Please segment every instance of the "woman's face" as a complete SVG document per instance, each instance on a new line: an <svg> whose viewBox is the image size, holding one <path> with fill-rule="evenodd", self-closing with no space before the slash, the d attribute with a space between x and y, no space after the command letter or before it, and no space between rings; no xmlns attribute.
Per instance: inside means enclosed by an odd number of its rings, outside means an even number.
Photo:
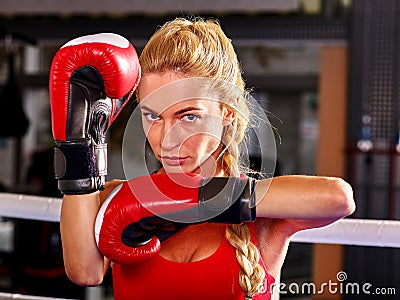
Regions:
<svg viewBox="0 0 400 300"><path fill-rule="evenodd" d="M206 99L197 97L193 91L193 87L189 87L184 83L188 78L174 72L146 74L142 77L138 92L143 127L151 148L163 167L160 171L172 173L176 172L197 173L206 176L213 176L220 175L221 169L216 161L222 149L221 139L224 125L228 125L232 120L232 114L220 103L214 99Z"/></svg>

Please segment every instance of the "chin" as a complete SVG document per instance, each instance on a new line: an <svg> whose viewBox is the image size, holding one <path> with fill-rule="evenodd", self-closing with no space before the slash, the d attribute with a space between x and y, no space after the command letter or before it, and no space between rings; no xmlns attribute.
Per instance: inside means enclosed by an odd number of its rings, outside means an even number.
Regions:
<svg viewBox="0 0 400 300"><path fill-rule="evenodd" d="M195 169L191 168L184 167L180 166L172 166L164 165L164 168L165 172L170 173L194 173Z"/></svg>

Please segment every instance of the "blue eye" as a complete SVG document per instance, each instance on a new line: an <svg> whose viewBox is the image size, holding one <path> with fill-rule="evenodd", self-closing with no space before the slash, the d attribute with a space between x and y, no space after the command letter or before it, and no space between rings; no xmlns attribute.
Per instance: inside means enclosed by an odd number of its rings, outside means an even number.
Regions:
<svg viewBox="0 0 400 300"><path fill-rule="evenodd" d="M193 122L199 118L199 116L194 114L188 114L184 116L181 118L185 121L189 122Z"/></svg>
<svg viewBox="0 0 400 300"><path fill-rule="evenodd" d="M151 121L156 121L160 119L159 115L152 113L145 113L143 114L146 119L146 120Z"/></svg>

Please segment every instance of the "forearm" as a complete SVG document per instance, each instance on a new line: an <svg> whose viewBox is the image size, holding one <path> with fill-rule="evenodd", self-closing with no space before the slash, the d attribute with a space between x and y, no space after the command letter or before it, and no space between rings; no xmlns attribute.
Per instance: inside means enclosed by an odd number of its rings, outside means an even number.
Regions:
<svg viewBox="0 0 400 300"><path fill-rule="evenodd" d="M85 195L65 195L63 199L60 222L60 226L63 249L64 263L67 275L71 280L80 285L97 285L101 283L107 267L104 258L99 251L95 242L94 229L95 220L100 206L100 199L99 192Z"/></svg>
<svg viewBox="0 0 400 300"><path fill-rule="evenodd" d="M293 175L289 176L284 176L258 181L256 185L257 217L311 220L322 219L326 219L335 220L346 216L352 213L355 208L352 190L349 184L341 179L332 177L310 176Z"/></svg>

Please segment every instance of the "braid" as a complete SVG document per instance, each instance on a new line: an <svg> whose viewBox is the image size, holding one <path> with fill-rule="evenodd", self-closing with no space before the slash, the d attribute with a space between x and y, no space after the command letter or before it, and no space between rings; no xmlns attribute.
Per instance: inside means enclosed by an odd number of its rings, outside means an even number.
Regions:
<svg viewBox="0 0 400 300"><path fill-rule="evenodd" d="M227 239L232 246L236 249L236 257L241 267L239 274L239 284L245 294L245 299L251 298L262 289L265 275L265 271L259 264L259 254L258 250L250 240L250 231L248 226L244 223L240 224L232 224L227 227L226 234Z"/></svg>
<svg viewBox="0 0 400 300"><path fill-rule="evenodd" d="M231 224L227 227L226 234L227 241L236 249L236 258L241 267L239 274L239 284L245 294L245 299L250 299L262 289L265 276L265 271L259 264L259 252L255 245L250 241L250 230L246 223L239 224ZM237 142L237 137L242 134L235 129L237 124L233 123L225 132L224 139L226 144L222 159L222 163L226 172L232 176L240 176L239 165L239 146Z"/></svg>
<svg viewBox="0 0 400 300"><path fill-rule="evenodd" d="M222 164L225 174L229 174L232 176L240 177L239 162L239 147L236 141L235 135L237 131L234 128L237 126L226 126L224 131L223 140L223 144L224 150L222 153ZM234 122L238 122L235 119Z"/></svg>

